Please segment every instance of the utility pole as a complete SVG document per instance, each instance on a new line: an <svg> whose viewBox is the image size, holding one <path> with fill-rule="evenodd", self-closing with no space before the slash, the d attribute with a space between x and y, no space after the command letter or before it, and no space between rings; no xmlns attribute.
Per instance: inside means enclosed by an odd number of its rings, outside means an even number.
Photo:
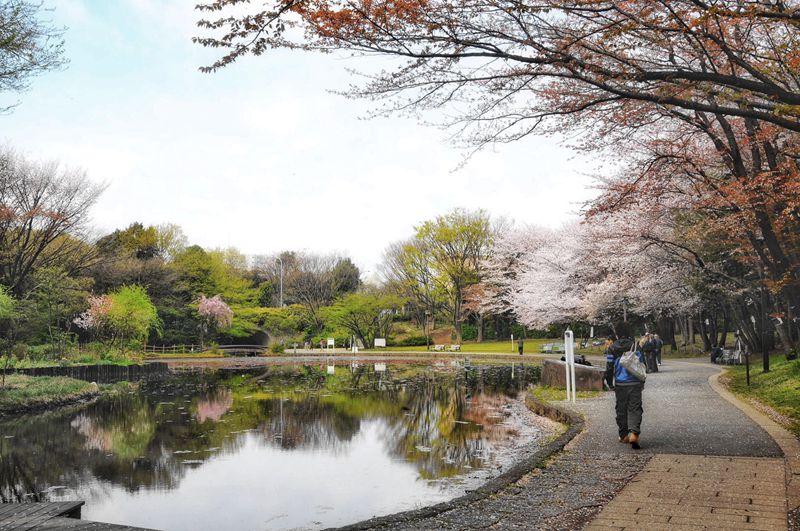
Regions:
<svg viewBox="0 0 800 531"><path fill-rule="evenodd" d="M279 257L275 259L280 265L280 284L279 307L283 308L283 279L284 267L282 259Z"/></svg>

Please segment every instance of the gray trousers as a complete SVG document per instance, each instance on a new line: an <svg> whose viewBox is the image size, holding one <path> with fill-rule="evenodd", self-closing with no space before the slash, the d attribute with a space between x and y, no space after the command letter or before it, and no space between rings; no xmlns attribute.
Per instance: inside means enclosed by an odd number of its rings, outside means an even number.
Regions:
<svg viewBox="0 0 800 531"><path fill-rule="evenodd" d="M618 383L615 387L616 405L616 420L618 427L620 437L625 437L630 432L634 432L638 435L640 432L643 410L642 403L642 392L644 385L643 383L628 385L620 385Z"/></svg>

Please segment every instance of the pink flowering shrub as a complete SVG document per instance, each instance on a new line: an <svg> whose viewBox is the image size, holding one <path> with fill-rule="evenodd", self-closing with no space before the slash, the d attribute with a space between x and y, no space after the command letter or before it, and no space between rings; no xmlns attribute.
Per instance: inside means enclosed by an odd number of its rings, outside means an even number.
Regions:
<svg viewBox="0 0 800 531"><path fill-rule="evenodd" d="M89 308L74 319L73 323L83 330L96 332L102 328L106 322L112 308L112 298L108 295L103 295L99 296L91 296L88 298Z"/></svg>
<svg viewBox="0 0 800 531"><path fill-rule="evenodd" d="M198 303L198 313L208 324L213 326L220 330L228 328L232 325L232 321L234 313L228 305L221 299L220 294L209 298L201 294Z"/></svg>

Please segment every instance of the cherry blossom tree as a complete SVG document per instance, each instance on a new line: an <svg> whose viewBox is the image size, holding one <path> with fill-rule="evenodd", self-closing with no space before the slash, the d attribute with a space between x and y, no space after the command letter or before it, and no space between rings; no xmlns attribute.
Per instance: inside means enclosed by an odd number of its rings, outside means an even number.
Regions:
<svg viewBox="0 0 800 531"><path fill-rule="evenodd" d="M222 299L219 294L209 298L202 294L197 303L198 309L198 313L202 320L200 329L201 333L200 341L201 343L201 348L204 348L204 339L206 334L212 330L222 330L232 327L234 312Z"/></svg>
<svg viewBox="0 0 800 531"><path fill-rule="evenodd" d="M112 298L108 295L101 295L97 296L91 296L87 298L88 308L72 321L78 328L96 335L100 335L107 324L108 317L111 311L112 303Z"/></svg>

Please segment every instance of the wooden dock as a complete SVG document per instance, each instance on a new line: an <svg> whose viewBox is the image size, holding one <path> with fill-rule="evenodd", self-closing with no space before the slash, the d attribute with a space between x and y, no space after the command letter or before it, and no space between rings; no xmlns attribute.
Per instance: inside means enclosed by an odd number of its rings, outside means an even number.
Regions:
<svg viewBox="0 0 800 531"><path fill-rule="evenodd" d="M142 529L128 526L81 520L80 514L84 501L77 501L73 502L43 502L21 503L0 503L0 531L56 530L87 531L147 531Z"/></svg>

